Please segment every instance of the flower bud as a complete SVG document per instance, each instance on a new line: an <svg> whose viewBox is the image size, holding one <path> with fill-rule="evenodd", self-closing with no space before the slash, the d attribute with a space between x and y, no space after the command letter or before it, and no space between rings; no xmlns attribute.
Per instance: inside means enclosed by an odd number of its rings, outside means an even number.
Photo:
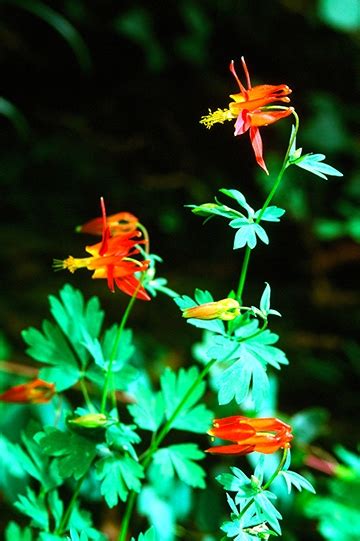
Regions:
<svg viewBox="0 0 360 541"><path fill-rule="evenodd" d="M103 426L108 422L107 418L104 414L98 413L87 414L73 419L68 419L68 423L87 428L95 428Z"/></svg>
<svg viewBox="0 0 360 541"><path fill-rule="evenodd" d="M231 298L228 298L213 302L206 303L183 310L183 318L192 318L206 320L220 319L226 321L232 320L240 315L240 307L239 302Z"/></svg>

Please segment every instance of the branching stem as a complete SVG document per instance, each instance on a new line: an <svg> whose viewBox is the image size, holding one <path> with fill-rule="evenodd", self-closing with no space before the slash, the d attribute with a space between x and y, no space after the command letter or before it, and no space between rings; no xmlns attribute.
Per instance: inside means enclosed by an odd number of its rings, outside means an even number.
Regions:
<svg viewBox="0 0 360 541"><path fill-rule="evenodd" d="M273 198L280 184L286 169L289 164L288 160L292 146L295 140L299 127L299 118L295 110L292 111L295 119L295 128L292 132L284 159L279 173L274 183L272 188L267 197L255 222L257 224L260 222L265 212ZM242 267L240 275L236 298L241 303L248 269L251 252L252 251L250 247L246 246Z"/></svg>

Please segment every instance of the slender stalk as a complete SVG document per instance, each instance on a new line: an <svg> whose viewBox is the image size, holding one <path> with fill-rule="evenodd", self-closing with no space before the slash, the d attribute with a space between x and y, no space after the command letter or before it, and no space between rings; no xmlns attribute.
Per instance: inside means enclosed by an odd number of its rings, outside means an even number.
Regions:
<svg viewBox="0 0 360 541"><path fill-rule="evenodd" d="M84 399L88 409L89 409L90 412L94 412L96 410L95 409L92 403L88 392L87 387L83 378L79 380L79 385L83 394Z"/></svg>
<svg viewBox="0 0 360 541"><path fill-rule="evenodd" d="M281 472L284 465L285 464L288 453L288 448L284 448L282 458L277 468L272 475L268 480L263 487L263 490L266 490L272 483L280 472Z"/></svg>
<svg viewBox="0 0 360 541"><path fill-rule="evenodd" d="M193 383L189 388L159 433L154 439L148 450L142 455L144 468L145 466L146 468L154 453L158 448L160 444L164 438L171 428L172 425L177 416L181 411L189 398L193 392L202 381L209 372L212 367L217 361L216 359L212 359L210 362L209 361Z"/></svg>
<svg viewBox="0 0 360 541"><path fill-rule="evenodd" d="M147 468L151 461L153 455L156 451L164 438L171 428L171 426L177 416L181 411L189 398L193 392L209 372L212 367L217 361L216 359L212 359L204 368L187 391L157 436L153 440L148 450L143 453L140 458L140 462L143 466L144 470ZM133 490L129 496L126 506L118 539L118 541L126 541L129 524L136 498L136 494ZM229 358L233 352L228 356Z"/></svg>
<svg viewBox="0 0 360 541"><path fill-rule="evenodd" d="M242 300L242 296L244 288L250 257L251 253L251 249L247 244L245 251L242 268L241 271L238 288L236 296L239 303L241 304Z"/></svg>
<svg viewBox="0 0 360 541"><path fill-rule="evenodd" d="M255 222L257 224L260 222L265 212L273 198L280 184L283 177L285 171L288 165L288 160L292 146L297 134L299 126L299 117L294 109L293 114L295 118L295 128L290 138L286 153L279 173L274 183L272 188L267 197ZM240 275L238 288L237 291L237 300L241 303L244 288L248 269L251 252L252 250L247 246L246 248Z"/></svg>
<svg viewBox="0 0 360 541"><path fill-rule="evenodd" d="M106 409L106 405L109 388L110 383L112 379L112 365L115 359L120 340L126 323L130 314L132 308L135 302L137 293L141 285L141 279L138 285L126 308L119 326L114 342L109 361L108 369L106 374L103 391L101 403L101 413L105 413Z"/></svg>
<svg viewBox="0 0 360 541"><path fill-rule="evenodd" d="M267 482L262 486L262 490L267 490L278 475L281 472L286 460L288 452L288 448L284 448L283 453L283 455L276 469ZM249 508L254 502L254 498L251 498L247 503L240 513L238 518L241 518L246 512Z"/></svg>
<svg viewBox="0 0 360 541"><path fill-rule="evenodd" d="M63 515L60 523L59 526L55 532L55 534L60 535L62 535L66 529L69 520L80 491L82 483L84 480L86 476L86 474L80 478L77 482L76 486L71 499Z"/></svg>
<svg viewBox="0 0 360 541"><path fill-rule="evenodd" d="M128 498L126 507L122 522L121 529L120 533L119 534L118 541L126 541L129 524L134 506L136 499L136 492L132 491L131 491Z"/></svg>

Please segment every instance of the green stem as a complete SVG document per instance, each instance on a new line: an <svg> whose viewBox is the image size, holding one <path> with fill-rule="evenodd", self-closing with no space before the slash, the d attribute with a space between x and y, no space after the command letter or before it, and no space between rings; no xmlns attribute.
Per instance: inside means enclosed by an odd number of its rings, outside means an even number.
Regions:
<svg viewBox="0 0 360 541"><path fill-rule="evenodd" d="M294 109L293 114L295 118L295 128L290 138L286 153L279 173L276 179L270 192L267 197L255 222L257 225L261 220L261 219L273 198L280 184L287 166L289 165L288 160L290 154L291 148L296 137L299 127L299 118L297 114ZM250 257L252 249L247 246L246 248L237 291L237 300L241 303L245 283L247 274Z"/></svg>
<svg viewBox="0 0 360 541"><path fill-rule="evenodd" d="M106 405L109 388L110 383L112 379L112 365L115 359L120 340L125 326L136 298L137 293L141 286L141 279L135 291L128 304L121 321L114 342L112 350L109 361L108 369L106 374L103 391L101 403L101 413L105 414L106 409ZM115 403L116 405L116 398Z"/></svg>
<svg viewBox="0 0 360 541"><path fill-rule="evenodd" d="M278 475L281 472L284 465L285 464L288 453L288 448L284 448L282 458L277 468L262 488L265 490L269 487Z"/></svg>
<svg viewBox="0 0 360 541"><path fill-rule="evenodd" d="M62 535L66 530L66 528L72 512L78 496L79 495L82 483L86 476L86 474L80 478L77 482L76 486L71 499L66 510L63 515L60 524L55 533L57 535Z"/></svg>
<svg viewBox="0 0 360 541"><path fill-rule="evenodd" d="M186 403L193 392L202 381L208 373L217 360L218 359L212 359L204 368L193 383L189 388L157 436L153 440L148 450L143 453L140 458L140 462L143 466L144 470L147 468L151 461L153 455L156 451L164 438L169 431L175 419ZM119 534L118 541L126 541L127 533L131 516L134 506L136 497L136 493L132 491L129 496L123 518L122 523L121 530ZM229 358L233 352L228 356Z"/></svg>
<svg viewBox="0 0 360 541"><path fill-rule="evenodd" d="M127 537L127 533L132 513L136 499L136 492L132 491L129 496L126 507L122 522L121 529L120 533L119 534L118 541L126 541Z"/></svg>
<svg viewBox="0 0 360 541"><path fill-rule="evenodd" d="M245 251L242 268L241 271L238 288L236 296L239 303L241 304L242 300L242 296L244 288L247 272L251 253L251 249L247 244Z"/></svg>
<svg viewBox="0 0 360 541"><path fill-rule="evenodd" d="M144 467L147 467L154 453L158 448L160 444L164 438L171 428L174 421L177 416L181 411L189 398L193 392L202 381L209 372L212 367L218 359L213 359L209 361L193 383L189 388L159 433L154 439L153 443L151 444L149 448L141 457L145 459L143 463Z"/></svg>
<svg viewBox="0 0 360 541"><path fill-rule="evenodd" d="M79 381L79 383L86 405L90 412L94 412L96 410L95 409L91 401L85 382L83 378L82 377Z"/></svg>
<svg viewBox="0 0 360 541"><path fill-rule="evenodd" d="M288 448L284 448L283 453L283 455L276 469L269 479L261 488L263 490L267 490L278 475L281 472L286 460L288 452ZM251 498L245 506L240 513L238 518L241 518L246 512L249 508L254 502L254 498Z"/></svg>

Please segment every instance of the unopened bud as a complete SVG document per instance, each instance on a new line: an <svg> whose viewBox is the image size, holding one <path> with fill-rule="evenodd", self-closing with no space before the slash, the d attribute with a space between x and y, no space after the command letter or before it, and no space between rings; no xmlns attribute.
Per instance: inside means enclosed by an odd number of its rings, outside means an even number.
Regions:
<svg viewBox="0 0 360 541"><path fill-rule="evenodd" d="M95 428L103 426L108 422L107 418L104 414L98 413L87 414L73 419L68 420L68 423L87 428Z"/></svg>
<svg viewBox="0 0 360 541"><path fill-rule="evenodd" d="M183 310L183 318L192 318L206 320L220 319L226 321L232 320L240 315L240 307L239 302L231 298L228 298L213 302L206 303Z"/></svg>

